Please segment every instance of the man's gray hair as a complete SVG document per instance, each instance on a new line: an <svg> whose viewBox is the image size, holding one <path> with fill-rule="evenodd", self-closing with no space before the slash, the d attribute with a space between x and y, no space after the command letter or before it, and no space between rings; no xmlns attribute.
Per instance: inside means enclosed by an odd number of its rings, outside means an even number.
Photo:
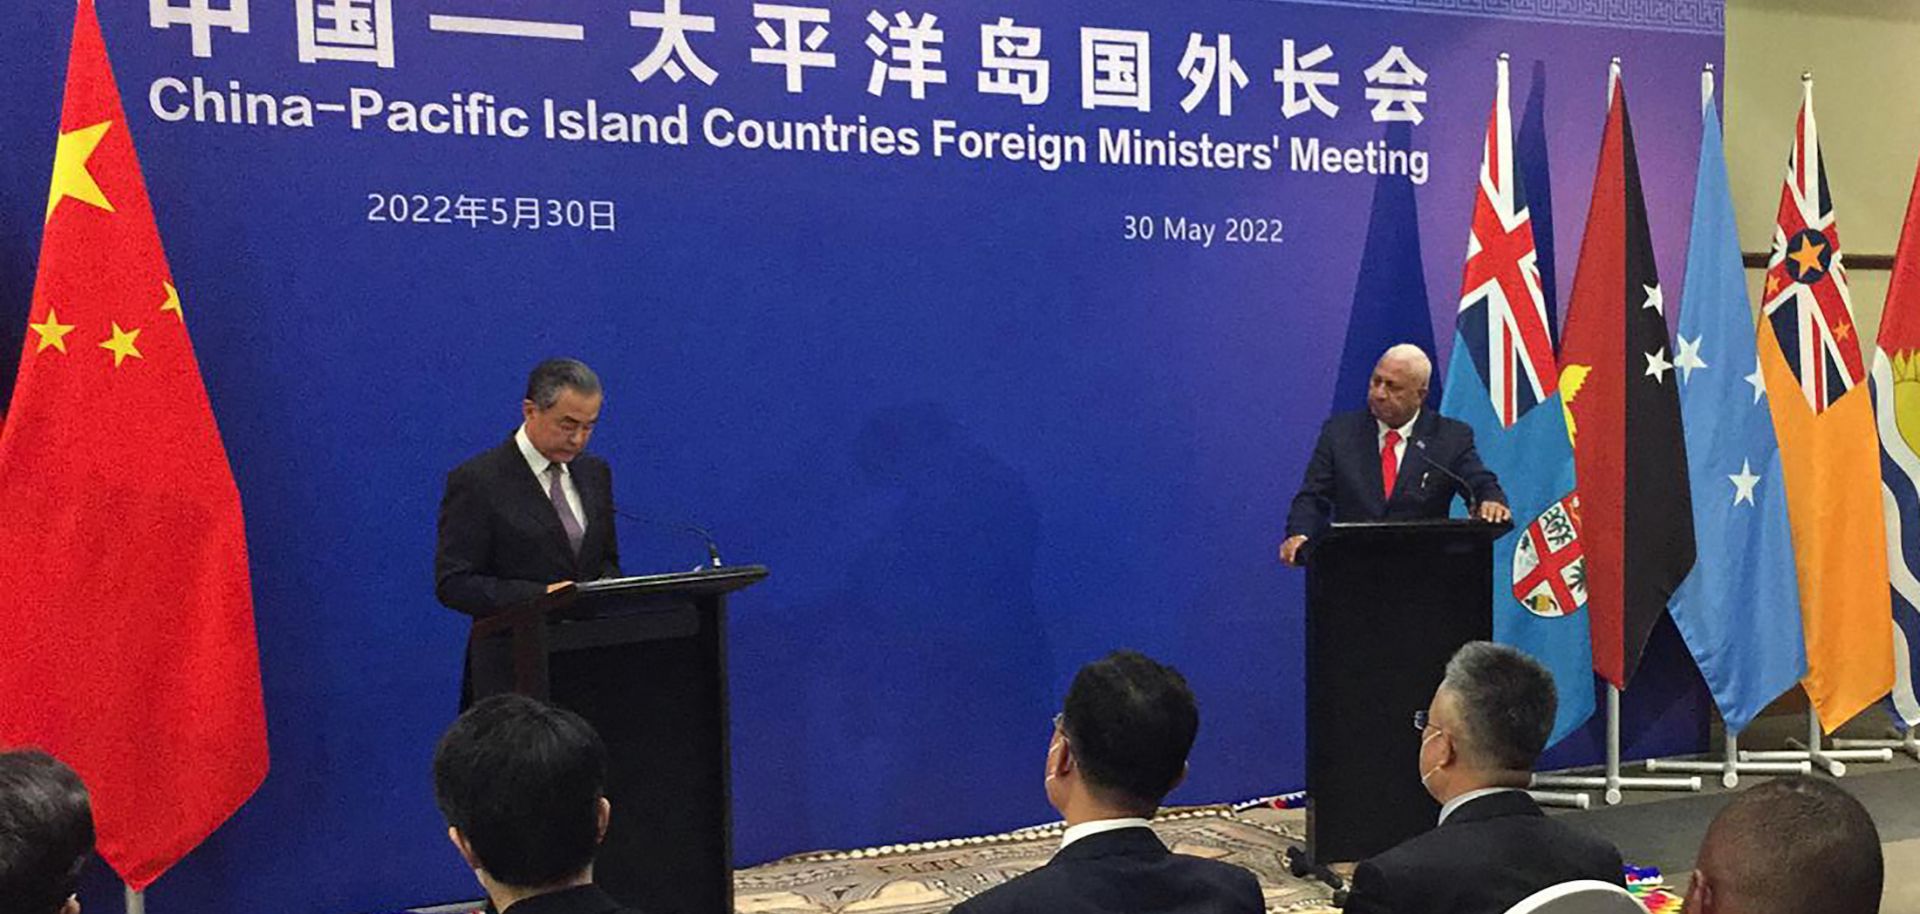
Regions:
<svg viewBox="0 0 1920 914"><path fill-rule="evenodd" d="M1441 688L1453 693L1464 733L1456 734L1464 752L1482 764L1512 771L1530 771L1551 732L1558 703L1552 676L1538 661L1513 647L1475 640L1464 645L1449 659Z"/></svg>
<svg viewBox="0 0 1920 914"><path fill-rule="evenodd" d="M581 361L569 358L552 358L539 363L529 375L525 399L532 402L536 409L547 410L557 401L563 389L570 389L588 396L602 392L601 383L596 374Z"/></svg>
<svg viewBox="0 0 1920 914"><path fill-rule="evenodd" d="M1391 347L1382 354L1380 361L1394 360L1408 362L1423 386L1430 382L1433 368L1430 357L1419 346L1409 343L1401 343Z"/></svg>

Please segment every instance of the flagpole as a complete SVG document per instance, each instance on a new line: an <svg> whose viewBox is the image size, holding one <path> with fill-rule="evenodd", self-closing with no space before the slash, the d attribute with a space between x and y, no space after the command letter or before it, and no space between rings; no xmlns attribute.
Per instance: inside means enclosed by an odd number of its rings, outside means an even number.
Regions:
<svg viewBox="0 0 1920 914"><path fill-rule="evenodd" d="M1621 802L1623 790L1652 790L1697 791L1701 790L1701 780L1698 776L1676 777L1622 777L1620 770L1620 689L1610 682L1607 689L1605 763L1603 776L1547 774L1535 774L1530 782L1533 787L1603 790L1606 805L1615 805ZM1619 84L1622 74L1621 58L1614 56L1609 61L1607 81L1609 119L1614 99L1620 96Z"/></svg>
<svg viewBox="0 0 1920 914"><path fill-rule="evenodd" d="M1823 734L1814 698L1809 690L1809 705L1807 711L1807 738L1803 741L1790 738L1786 742L1793 749L1776 751L1739 752L1740 760L1787 761L1805 760L1823 766L1832 776L1839 777L1845 774L1847 761L1870 762L1887 762L1892 760L1892 747L1825 750L1822 745ZM1811 70L1803 72L1801 79L1803 92L1801 121L1805 135L1797 142L1809 150L1818 150L1817 128L1811 115L1813 76ZM1810 665L1815 660L1809 656ZM1836 245L1835 256L1839 257Z"/></svg>
<svg viewBox="0 0 1920 914"><path fill-rule="evenodd" d="M145 914L144 893L126 885L124 893L126 914Z"/></svg>
<svg viewBox="0 0 1920 914"><path fill-rule="evenodd" d="M1725 788L1732 789L1738 786L1741 773L1771 775L1810 774L1812 769L1812 761L1741 761L1738 746L1738 732L1726 731L1724 739L1724 752L1720 761L1662 759L1648 759L1644 762L1646 771L1720 775L1720 782ZM1715 84L1715 66L1706 62L1701 73L1701 111L1704 119L1707 115L1714 96Z"/></svg>

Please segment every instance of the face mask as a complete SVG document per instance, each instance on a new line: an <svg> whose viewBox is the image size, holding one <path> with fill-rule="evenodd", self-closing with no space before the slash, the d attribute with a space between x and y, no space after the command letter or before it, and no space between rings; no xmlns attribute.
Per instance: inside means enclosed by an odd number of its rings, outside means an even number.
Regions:
<svg viewBox="0 0 1920 914"><path fill-rule="evenodd" d="M1420 778L1423 787L1427 786L1428 781L1433 775L1438 773L1445 765L1435 765L1435 767L1423 773ZM1434 732L1423 739L1421 745L1421 750L1435 736L1440 735L1441 730L1435 728Z"/></svg>

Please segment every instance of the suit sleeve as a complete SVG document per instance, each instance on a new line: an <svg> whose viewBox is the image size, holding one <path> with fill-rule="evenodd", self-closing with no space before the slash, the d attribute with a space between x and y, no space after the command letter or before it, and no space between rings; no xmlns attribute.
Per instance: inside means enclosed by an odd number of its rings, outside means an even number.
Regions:
<svg viewBox="0 0 1920 914"><path fill-rule="evenodd" d="M607 526L606 550L598 578L615 578L623 576L619 562L617 535L617 519L613 510L611 470L607 465L604 476L603 489L608 495L607 510L605 514Z"/></svg>
<svg viewBox="0 0 1920 914"><path fill-rule="evenodd" d="M1599 868L1592 878L1625 887L1625 866L1619 851L1609 843L1605 843L1597 857Z"/></svg>
<svg viewBox="0 0 1920 914"><path fill-rule="evenodd" d="M443 605L473 616L485 616L511 605L535 598L545 592L545 583L495 577L486 573L491 547L491 527L483 482L462 467L449 474L440 508L435 562L436 596Z"/></svg>
<svg viewBox="0 0 1920 914"><path fill-rule="evenodd" d="M1249 914L1264 914L1265 908L1264 894L1261 888L1257 877L1249 870L1241 869L1237 877L1242 886L1241 891L1245 906L1243 910Z"/></svg>
<svg viewBox="0 0 1920 914"><path fill-rule="evenodd" d="M1344 914L1392 914L1395 910L1385 875L1372 861L1363 861L1356 868L1351 878L1348 900L1343 909Z"/></svg>
<svg viewBox="0 0 1920 914"><path fill-rule="evenodd" d="M1495 502L1503 505L1509 503L1506 495L1499 484L1497 476L1485 466L1478 454L1474 442L1472 428L1463 424L1466 442L1454 464L1454 471L1466 482L1473 492L1477 503Z"/></svg>
<svg viewBox="0 0 1920 914"><path fill-rule="evenodd" d="M1321 532L1329 521L1335 493L1335 477L1332 447L1331 420L1322 427L1299 489L1292 502L1286 525L1286 536L1302 535L1313 536Z"/></svg>

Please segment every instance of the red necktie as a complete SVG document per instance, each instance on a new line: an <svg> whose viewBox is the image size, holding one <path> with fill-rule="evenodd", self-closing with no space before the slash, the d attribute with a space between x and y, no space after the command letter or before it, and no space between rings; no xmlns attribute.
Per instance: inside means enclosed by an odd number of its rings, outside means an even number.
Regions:
<svg viewBox="0 0 1920 914"><path fill-rule="evenodd" d="M1395 455L1395 448L1401 439L1400 432L1391 429L1386 432L1381 453L1381 469L1384 492L1383 497L1390 499L1394 489L1397 478L1398 462Z"/></svg>

